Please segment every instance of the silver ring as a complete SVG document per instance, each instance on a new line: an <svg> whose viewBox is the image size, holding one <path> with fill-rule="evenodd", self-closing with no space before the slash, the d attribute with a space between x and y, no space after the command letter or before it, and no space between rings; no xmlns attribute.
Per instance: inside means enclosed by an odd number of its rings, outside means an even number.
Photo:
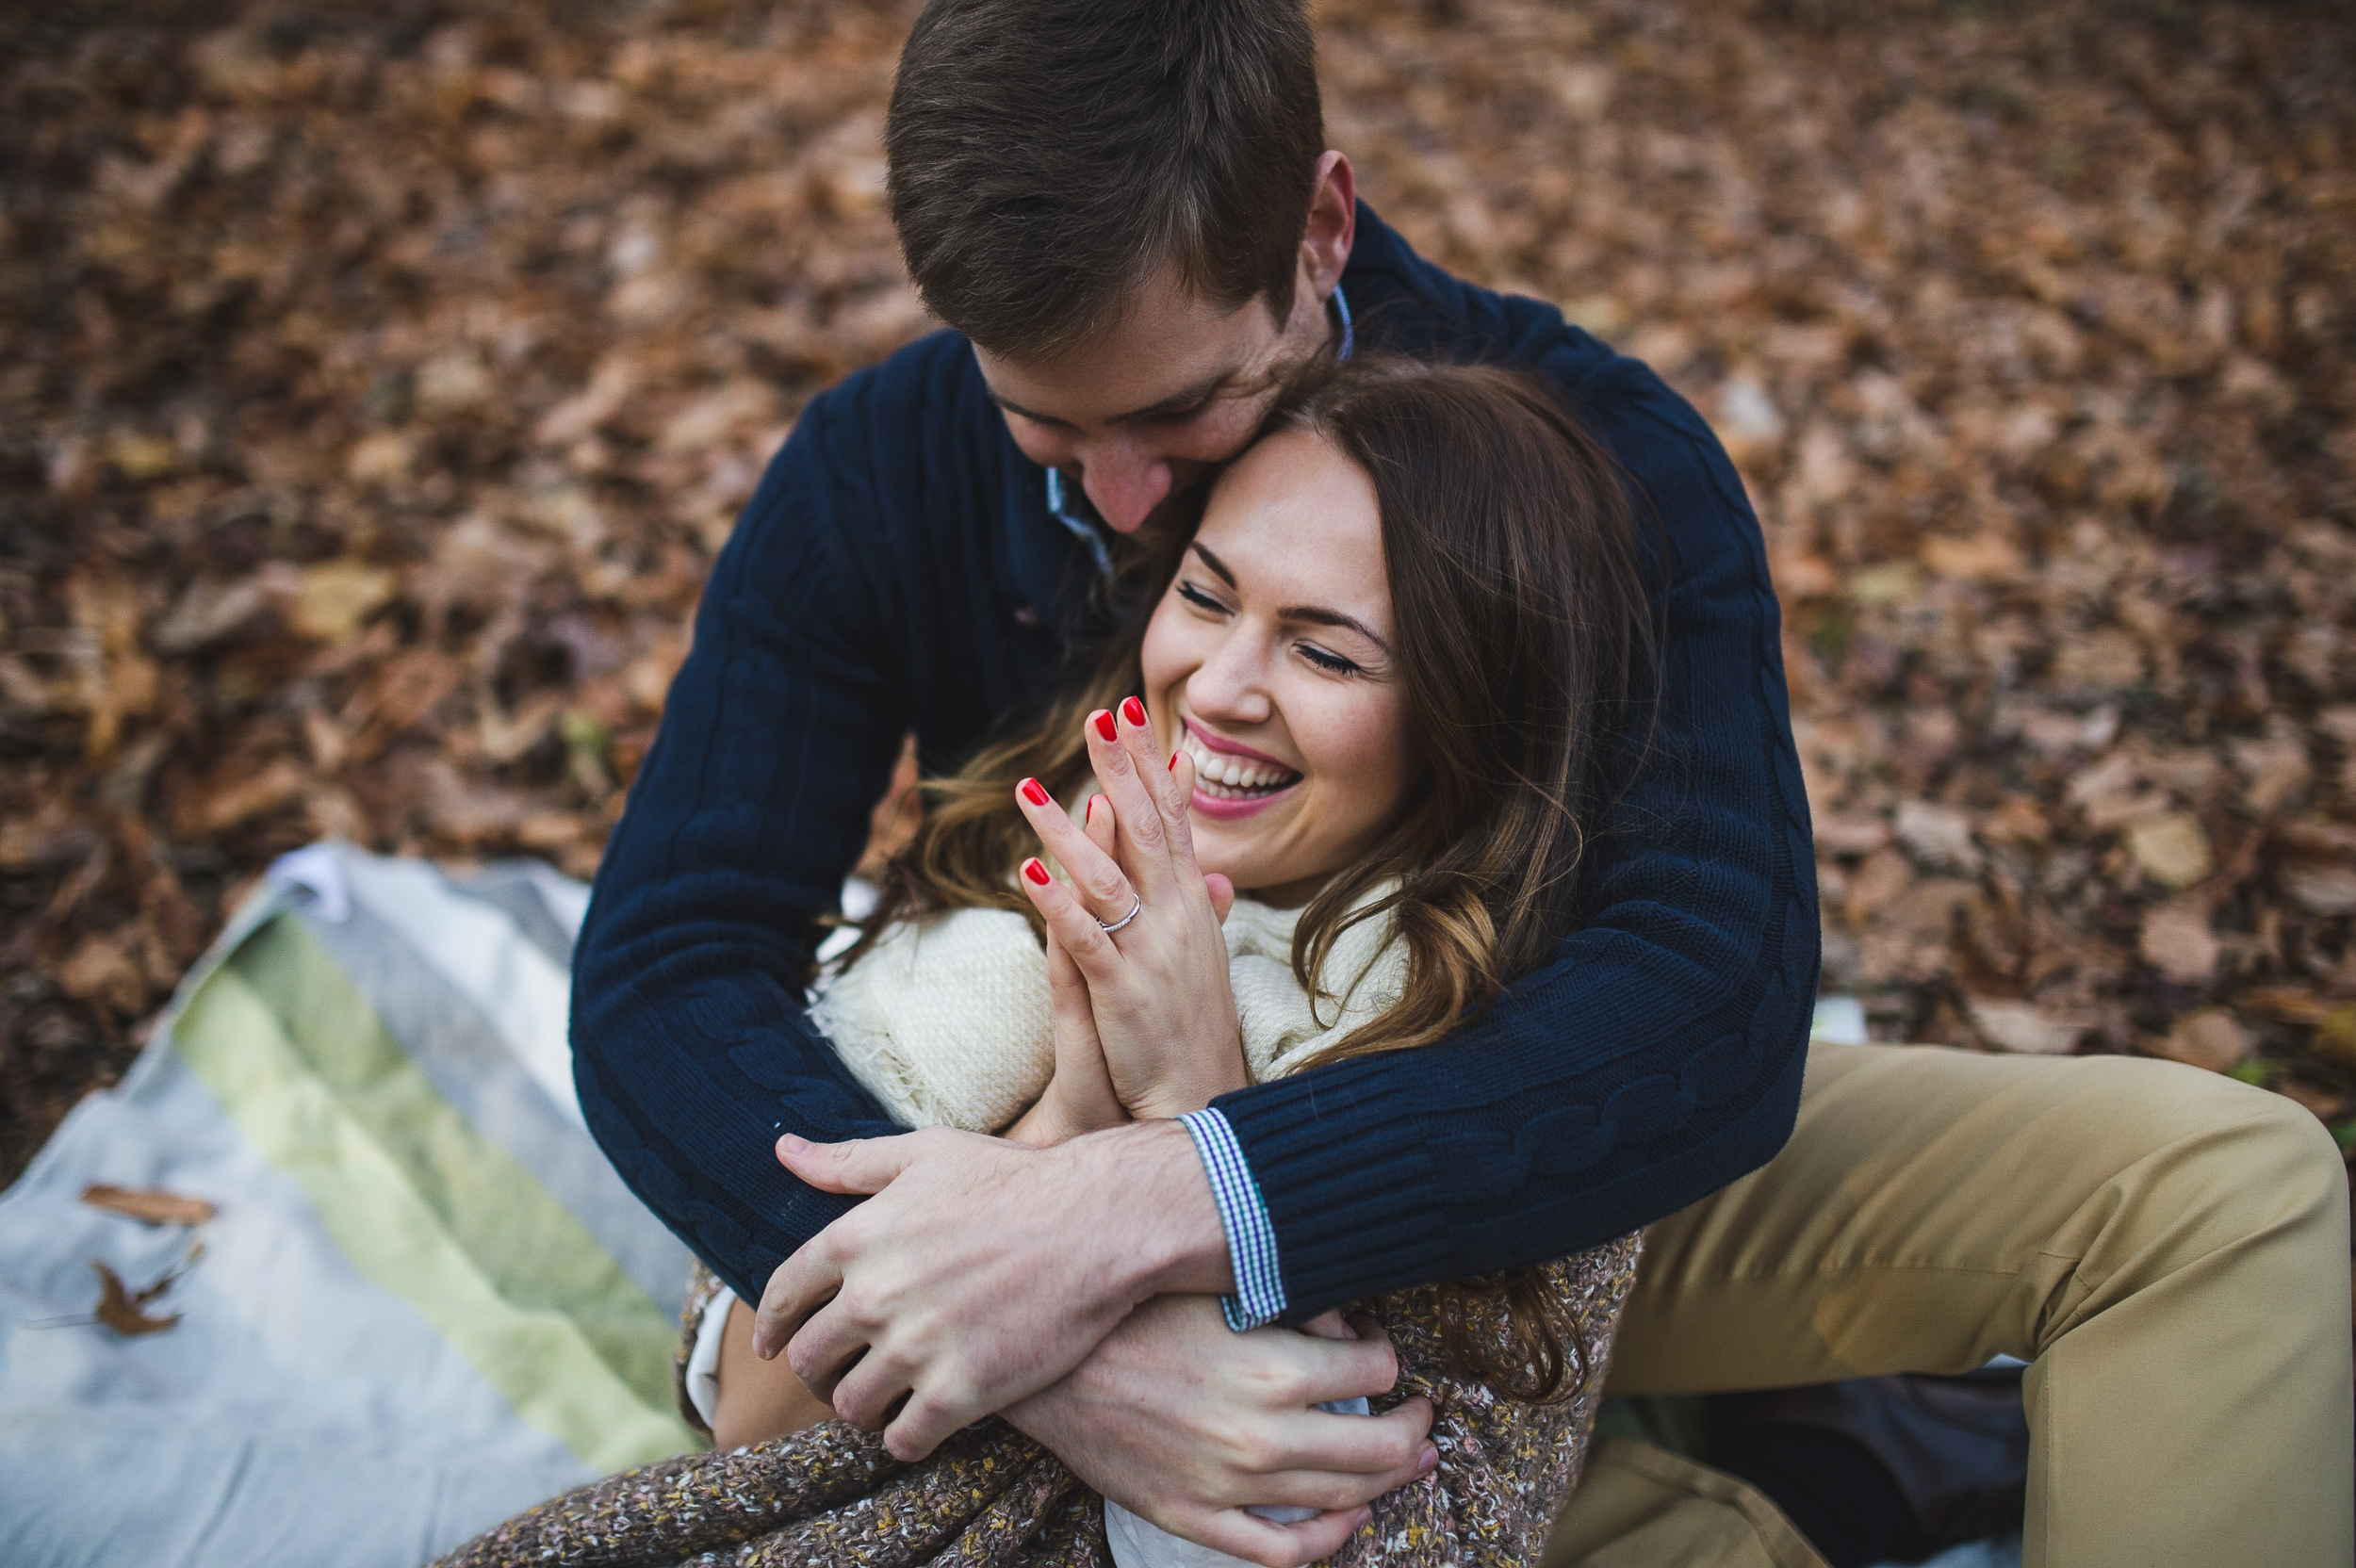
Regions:
<svg viewBox="0 0 2356 1568"><path fill-rule="evenodd" d="M1137 895L1130 912L1118 922L1109 923L1099 922L1101 928L1108 934L1117 932L1137 919L1141 909L1141 895Z"/></svg>

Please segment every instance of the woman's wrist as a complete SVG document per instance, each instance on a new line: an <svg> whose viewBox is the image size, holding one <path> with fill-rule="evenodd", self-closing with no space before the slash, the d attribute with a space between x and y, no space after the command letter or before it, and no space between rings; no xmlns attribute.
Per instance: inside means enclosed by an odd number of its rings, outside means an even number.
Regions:
<svg viewBox="0 0 2356 1568"><path fill-rule="evenodd" d="M1129 1121L1128 1112L1106 1096L1086 1097L1104 1100L1104 1104L1078 1104L1060 1075L1054 1077L1038 1101L1001 1135L1012 1141L1045 1148Z"/></svg>
<svg viewBox="0 0 2356 1568"><path fill-rule="evenodd" d="M1129 1116L1138 1120L1170 1119L1203 1109L1219 1096L1250 1086L1239 1037L1218 1050L1181 1053L1175 1058L1160 1064L1151 1082L1138 1087L1134 1100L1124 1094L1121 1101Z"/></svg>

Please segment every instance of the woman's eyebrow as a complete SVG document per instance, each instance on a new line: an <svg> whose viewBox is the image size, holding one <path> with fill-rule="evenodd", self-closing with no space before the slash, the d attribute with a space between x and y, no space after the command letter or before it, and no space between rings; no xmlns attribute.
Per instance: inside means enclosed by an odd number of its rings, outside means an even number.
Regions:
<svg viewBox="0 0 2356 1568"><path fill-rule="evenodd" d="M1216 554L1199 542L1193 542L1190 547L1193 553L1200 557L1206 566L1233 589L1237 587L1237 580L1234 573Z"/></svg>
<svg viewBox="0 0 2356 1568"><path fill-rule="evenodd" d="M1386 642L1369 627L1355 618L1332 610L1311 606L1291 606L1279 611L1280 619L1338 628L1352 630L1371 643L1387 657L1391 652Z"/></svg>

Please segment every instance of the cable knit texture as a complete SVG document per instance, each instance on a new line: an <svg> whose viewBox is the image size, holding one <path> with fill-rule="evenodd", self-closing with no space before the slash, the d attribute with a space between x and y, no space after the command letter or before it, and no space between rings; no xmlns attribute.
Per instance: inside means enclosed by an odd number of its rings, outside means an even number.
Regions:
<svg viewBox="0 0 2356 1568"><path fill-rule="evenodd" d="M1644 525L1655 519L1668 658L1649 767L1595 833L1581 889L1582 926L1480 1020L1440 1045L1286 1075L1221 1098L1278 1234L1290 1319L1394 1288L1560 1258L1683 1207L1772 1157L1794 1118L1820 942L1806 807L1785 699L1777 611L1759 531L1730 464L1698 415L1644 367L1612 351L1545 304L1472 287L1428 264L1364 205L1344 286L1366 345L1531 367L1547 375L1622 464ZM1043 472L1015 449L964 339L947 332L922 339L810 402L713 566L687 659L605 857L576 956L573 1036L581 1110L625 1180L742 1294L756 1297L778 1261L851 1203L794 1183L769 1153L780 1131L826 1142L901 1130L828 1050L801 1005L818 918L834 908L905 732L914 730L926 771L948 772L983 739L1041 710L1069 674L1068 654L1102 632L1087 550L1046 513Z"/></svg>
<svg viewBox="0 0 2356 1568"><path fill-rule="evenodd" d="M942 1125L991 1133L1006 1125L1039 1098L1053 1072L1050 991L1040 945L1023 916L1001 909L962 909L894 925L854 965L826 982L810 1014L852 1075L893 1118L911 1126ZM1314 1001L1291 972L1291 940L1301 914L1238 898L1223 926L1247 1067L1255 1083L1287 1073L1392 1005L1405 984L1405 955L1384 920L1362 921L1343 934L1328 959L1330 994Z"/></svg>

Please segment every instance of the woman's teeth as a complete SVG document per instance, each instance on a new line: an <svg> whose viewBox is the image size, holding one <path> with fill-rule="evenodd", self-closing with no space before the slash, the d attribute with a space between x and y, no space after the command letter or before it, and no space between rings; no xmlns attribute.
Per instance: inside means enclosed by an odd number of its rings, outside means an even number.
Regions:
<svg viewBox="0 0 2356 1568"><path fill-rule="evenodd" d="M1270 763L1210 750L1188 729L1184 736L1183 748L1195 763L1198 787L1214 798L1237 799L1268 793L1299 782L1301 774Z"/></svg>

